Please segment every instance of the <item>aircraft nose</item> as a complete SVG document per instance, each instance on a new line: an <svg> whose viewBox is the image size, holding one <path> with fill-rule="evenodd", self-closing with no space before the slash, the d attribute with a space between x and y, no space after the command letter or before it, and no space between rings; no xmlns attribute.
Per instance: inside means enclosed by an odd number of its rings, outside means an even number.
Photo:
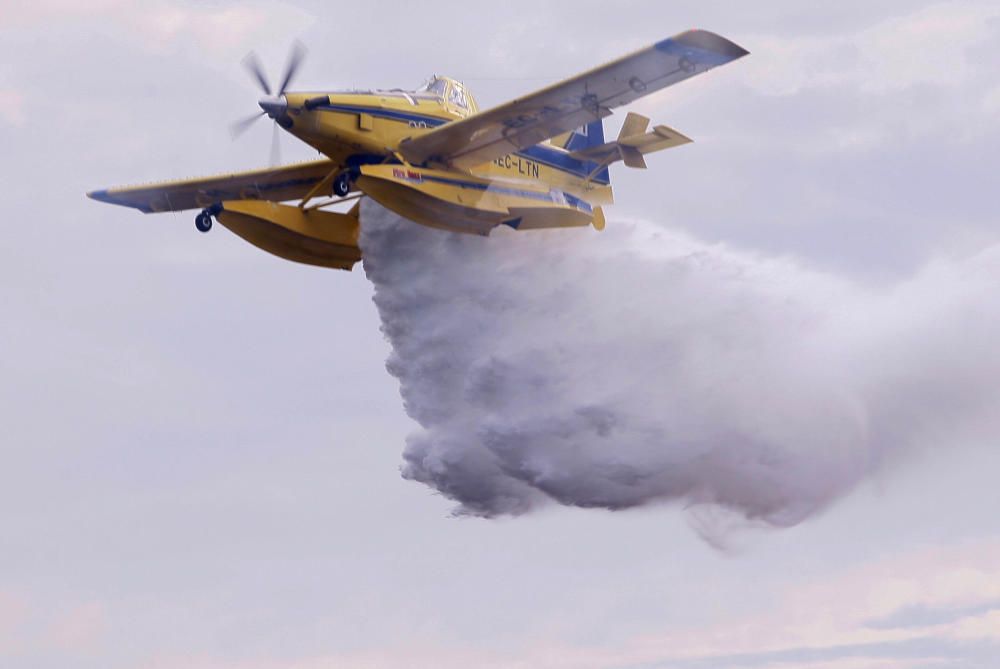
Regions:
<svg viewBox="0 0 1000 669"><path fill-rule="evenodd" d="M287 110L287 101L284 96L266 96L259 99L258 104L265 113L272 118L284 115Z"/></svg>

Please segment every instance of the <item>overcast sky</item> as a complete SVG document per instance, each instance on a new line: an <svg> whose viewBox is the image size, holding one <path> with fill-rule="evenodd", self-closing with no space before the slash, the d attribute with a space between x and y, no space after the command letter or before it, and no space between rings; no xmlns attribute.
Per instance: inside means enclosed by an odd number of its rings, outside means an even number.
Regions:
<svg viewBox="0 0 1000 669"><path fill-rule="evenodd" d="M1000 171L1000 6L995 2L650 2L356 3L0 0L0 191L7 218L0 256L0 665L7 667L120 667L236 669L414 666L909 669L994 667L1000 659L1000 401L991 382L997 356L998 215L994 196ZM92 188L255 167L268 161L270 129L265 122L231 143L225 124L255 111L257 92L238 62L253 47L275 78L295 37L310 49L296 88L415 87L433 72L462 78L485 108L693 26L718 31L751 51L745 59L642 100L631 108L690 135L696 143L650 157L648 171L612 169L617 204L608 209L608 227L640 220L692 245L846 286L883 311L904 310L919 322L956 318L958 326L927 331L936 360L913 362L922 388L932 388L954 359L971 372L981 358L988 377L935 403L977 405L977 420L934 423L905 452L891 451L825 510L788 529L741 528L714 547L681 501L616 512L551 505L512 519L453 518L454 501L399 475L405 442L417 425L405 414L367 276L295 265L264 254L220 227L201 236L189 214L149 216L85 199ZM973 272L981 279L958 311L935 278ZM285 135L285 160L316 155ZM882 337L870 360L894 357L897 341ZM855 320L849 336L866 340L875 318ZM923 430L923 416L903 411L894 418ZM828 305L819 294L808 308L820 314ZM621 113L605 122L615 134Z"/></svg>

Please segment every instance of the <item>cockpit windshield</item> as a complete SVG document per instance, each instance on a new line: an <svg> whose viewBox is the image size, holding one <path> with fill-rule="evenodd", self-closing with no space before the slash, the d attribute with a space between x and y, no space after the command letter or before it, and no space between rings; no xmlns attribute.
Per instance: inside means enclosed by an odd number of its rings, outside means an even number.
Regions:
<svg viewBox="0 0 1000 669"><path fill-rule="evenodd" d="M468 109L468 105L465 90L461 85L453 81L449 98L449 102L454 105L464 110Z"/></svg>
<svg viewBox="0 0 1000 669"><path fill-rule="evenodd" d="M443 99L447 90L447 82L443 79L432 77L419 89L415 92L422 93L429 93Z"/></svg>
<svg viewBox="0 0 1000 669"><path fill-rule="evenodd" d="M451 78L434 75L414 92L418 97L430 95L436 97L445 107L450 112L464 117L477 112L478 108L474 99L463 84Z"/></svg>

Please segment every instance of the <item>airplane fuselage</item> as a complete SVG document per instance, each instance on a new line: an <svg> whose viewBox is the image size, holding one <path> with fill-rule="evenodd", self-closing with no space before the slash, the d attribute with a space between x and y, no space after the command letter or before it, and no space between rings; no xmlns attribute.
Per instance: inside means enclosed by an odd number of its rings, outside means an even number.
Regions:
<svg viewBox="0 0 1000 669"><path fill-rule="evenodd" d="M475 112L475 100L463 93L464 108L448 101L454 83L441 79L448 86L446 95L397 91L314 93L286 93L286 110L275 119L284 129L349 171L351 182L388 209L428 226L485 235L500 222L522 228L589 225L595 205L611 203L612 193L605 173L593 174L595 164L571 158L565 149L544 143L512 153L467 170L441 165L412 166L404 162L397 150L401 142ZM512 216L511 208L526 213Z"/></svg>

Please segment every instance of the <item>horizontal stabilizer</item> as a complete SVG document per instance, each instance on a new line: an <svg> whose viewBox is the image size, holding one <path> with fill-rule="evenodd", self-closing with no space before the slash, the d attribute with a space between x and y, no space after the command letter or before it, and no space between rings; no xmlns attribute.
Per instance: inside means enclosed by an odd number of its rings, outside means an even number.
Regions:
<svg viewBox="0 0 1000 669"><path fill-rule="evenodd" d="M692 142L692 140L679 132L665 125L658 125L648 132L649 118L630 112L627 116L617 140L593 147L571 152L570 157L582 160L598 162L604 166L622 160L626 166L641 169L646 167L643 155Z"/></svg>
<svg viewBox="0 0 1000 669"><path fill-rule="evenodd" d="M635 147L627 146L619 144L619 152L620 150L622 160L627 167L634 168L644 169L647 167L641 151Z"/></svg>

